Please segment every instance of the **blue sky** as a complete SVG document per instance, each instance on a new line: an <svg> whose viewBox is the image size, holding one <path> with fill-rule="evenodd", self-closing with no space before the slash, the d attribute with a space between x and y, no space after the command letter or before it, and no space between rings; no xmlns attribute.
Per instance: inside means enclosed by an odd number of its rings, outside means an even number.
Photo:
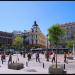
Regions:
<svg viewBox="0 0 75 75"><path fill-rule="evenodd" d="M32 26L35 20L37 21L37 23L39 26L42 32L46 35L48 33L47 29L48 31L48 28L54 24L58 23L60 24L71 22L75 22L75 3L74 1L70 2L72 1L0 1L0 31L12 32L14 30L18 30L22 31L26 30L30 30L30 29Z"/></svg>

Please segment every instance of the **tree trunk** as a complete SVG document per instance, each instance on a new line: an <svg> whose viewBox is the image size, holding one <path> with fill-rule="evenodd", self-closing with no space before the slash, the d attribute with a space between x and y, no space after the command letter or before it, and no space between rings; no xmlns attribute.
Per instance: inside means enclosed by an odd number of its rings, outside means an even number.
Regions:
<svg viewBox="0 0 75 75"><path fill-rule="evenodd" d="M57 67L57 44L56 46L56 69Z"/></svg>
<svg viewBox="0 0 75 75"><path fill-rule="evenodd" d="M56 69L57 67L57 48L56 50Z"/></svg>

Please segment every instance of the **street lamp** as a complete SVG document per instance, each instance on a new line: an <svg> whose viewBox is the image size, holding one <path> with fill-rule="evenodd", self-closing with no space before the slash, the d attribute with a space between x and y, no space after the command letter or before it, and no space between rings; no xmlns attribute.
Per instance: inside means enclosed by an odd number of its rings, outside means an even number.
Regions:
<svg viewBox="0 0 75 75"><path fill-rule="evenodd" d="M24 51L25 49L25 37L26 37L24 33L23 37L23 41Z"/></svg>
<svg viewBox="0 0 75 75"><path fill-rule="evenodd" d="M75 50L75 44L73 44L73 49L72 54L73 52L73 58L74 56L75 52L74 48Z"/></svg>
<svg viewBox="0 0 75 75"><path fill-rule="evenodd" d="M33 27L32 29L32 47L33 45Z"/></svg>
<svg viewBox="0 0 75 75"><path fill-rule="evenodd" d="M29 31L27 37L28 35L28 42L27 40L28 47L28 51L30 51L29 40Z"/></svg>
<svg viewBox="0 0 75 75"><path fill-rule="evenodd" d="M49 57L48 50L48 33L47 35L47 61L49 61Z"/></svg>
<svg viewBox="0 0 75 75"><path fill-rule="evenodd" d="M47 52L48 50L48 33L47 35Z"/></svg>

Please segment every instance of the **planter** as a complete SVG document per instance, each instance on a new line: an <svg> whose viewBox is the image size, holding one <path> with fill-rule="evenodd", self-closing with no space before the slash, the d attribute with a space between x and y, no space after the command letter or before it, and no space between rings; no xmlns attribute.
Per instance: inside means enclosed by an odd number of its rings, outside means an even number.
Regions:
<svg viewBox="0 0 75 75"><path fill-rule="evenodd" d="M57 65L57 67L56 69L56 65L53 65L49 67L49 74L66 74L66 71L64 71L64 65Z"/></svg>
<svg viewBox="0 0 75 75"><path fill-rule="evenodd" d="M24 64L22 63L10 63L12 64L8 64L8 69L10 69L19 70L24 68Z"/></svg>

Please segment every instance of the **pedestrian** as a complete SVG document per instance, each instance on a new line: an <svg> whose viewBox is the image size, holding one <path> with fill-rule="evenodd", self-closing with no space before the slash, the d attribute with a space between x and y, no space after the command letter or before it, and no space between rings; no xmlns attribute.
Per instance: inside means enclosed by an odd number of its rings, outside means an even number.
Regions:
<svg viewBox="0 0 75 75"><path fill-rule="evenodd" d="M49 52L49 58L51 58L51 54L53 53Z"/></svg>
<svg viewBox="0 0 75 75"><path fill-rule="evenodd" d="M52 58L52 63L55 62L55 53L53 51Z"/></svg>
<svg viewBox="0 0 75 75"><path fill-rule="evenodd" d="M28 57L28 61L30 61L31 57L31 54L29 52L27 56Z"/></svg>
<svg viewBox="0 0 75 75"><path fill-rule="evenodd" d="M66 62L67 55L65 51L64 54L64 62Z"/></svg>
<svg viewBox="0 0 75 75"><path fill-rule="evenodd" d="M3 65L3 53L1 53L1 59Z"/></svg>
<svg viewBox="0 0 75 75"><path fill-rule="evenodd" d="M20 52L20 53L22 57L22 52Z"/></svg>
<svg viewBox="0 0 75 75"><path fill-rule="evenodd" d="M39 53L40 52L36 53L36 63L37 61L40 62Z"/></svg>
<svg viewBox="0 0 75 75"><path fill-rule="evenodd" d="M10 53L9 57L8 64L11 63L12 63L12 57Z"/></svg>
<svg viewBox="0 0 75 75"><path fill-rule="evenodd" d="M49 52L46 52L45 56L47 60L48 62L49 60Z"/></svg>
<svg viewBox="0 0 75 75"><path fill-rule="evenodd" d="M25 52L23 52L23 56L25 59Z"/></svg>

